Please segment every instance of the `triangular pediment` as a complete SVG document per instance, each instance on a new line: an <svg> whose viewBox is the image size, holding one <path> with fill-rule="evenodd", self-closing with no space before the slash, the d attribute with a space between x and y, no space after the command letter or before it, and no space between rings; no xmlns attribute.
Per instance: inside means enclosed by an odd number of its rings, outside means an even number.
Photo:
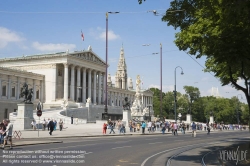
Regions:
<svg viewBox="0 0 250 166"><path fill-rule="evenodd" d="M86 51L82 52L77 52L71 53L71 56L83 59L89 61L90 61L94 63L96 63L102 65L106 65L105 61L104 61L97 55L93 52L91 51Z"/></svg>
<svg viewBox="0 0 250 166"><path fill-rule="evenodd" d="M153 95L154 94L153 91L152 91L149 89L148 89L143 92L150 93Z"/></svg>

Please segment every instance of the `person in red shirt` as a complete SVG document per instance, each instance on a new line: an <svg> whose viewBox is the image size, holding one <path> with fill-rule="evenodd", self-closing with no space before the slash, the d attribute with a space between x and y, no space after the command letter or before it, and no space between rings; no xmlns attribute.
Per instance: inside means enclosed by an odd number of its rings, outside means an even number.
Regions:
<svg viewBox="0 0 250 166"><path fill-rule="evenodd" d="M106 134L107 126L107 124L105 122L103 125L103 134Z"/></svg>

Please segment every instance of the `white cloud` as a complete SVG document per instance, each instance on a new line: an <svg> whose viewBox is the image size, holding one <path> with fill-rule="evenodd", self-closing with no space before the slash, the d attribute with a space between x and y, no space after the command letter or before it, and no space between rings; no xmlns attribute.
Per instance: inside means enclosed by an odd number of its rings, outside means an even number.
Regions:
<svg viewBox="0 0 250 166"><path fill-rule="evenodd" d="M32 46L36 49L42 51L61 51L72 50L76 48L77 47L73 44L68 44L62 43L56 44L50 43L42 44L38 42L33 42Z"/></svg>
<svg viewBox="0 0 250 166"><path fill-rule="evenodd" d="M22 41L25 40L25 39L20 36L15 32L3 27L0 27L0 48L4 48L5 47L10 43L17 43Z"/></svg>
<svg viewBox="0 0 250 166"><path fill-rule="evenodd" d="M96 39L106 40L106 29L103 29L99 27L95 28L97 29L90 29L90 35L94 37ZM110 30L108 30L108 40L111 40L109 41L113 40L120 39L120 36L114 33L114 31Z"/></svg>

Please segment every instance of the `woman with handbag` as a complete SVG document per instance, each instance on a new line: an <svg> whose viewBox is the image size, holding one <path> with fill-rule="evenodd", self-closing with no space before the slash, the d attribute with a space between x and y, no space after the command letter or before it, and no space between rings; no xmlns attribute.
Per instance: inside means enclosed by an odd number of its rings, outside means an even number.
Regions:
<svg viewBox="0 0 250 166"><path fill-rule="evenodd" d="M107 126L107 124L105 122L103 125L103 134L106 134Z"/></svg>

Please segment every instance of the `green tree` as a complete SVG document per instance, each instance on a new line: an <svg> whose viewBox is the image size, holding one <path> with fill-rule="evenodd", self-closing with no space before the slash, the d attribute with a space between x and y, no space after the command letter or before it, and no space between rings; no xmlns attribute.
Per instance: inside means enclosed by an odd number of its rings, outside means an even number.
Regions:
<svg viewBox="0 0 250 166"><path fill-rule="evenodd" d="M190 102L189 109L189 114L190 114L192 113L192 109L193 105L192 105L195 100L196 100L200 97L200 93L199 88L191 86L185 86L183 87L186 93L189 98Z"/></svg>
<svg viewBox="0 0 250 166"><path fill-rule="evenodd" d="M215 73L215 76L220 79L222 85L227 85L231 84L235 89L240 90L245 94L248 104L249 110L250 112L250 96L248 86L248 81L250 78L250 58L249 54L250 50L250 0L178 0L173 0L162 19L162 21L168 22L168 25L181 30L176 35L175 43L179 49L199 58L202 56L206 56L206 72L211 72ZM169 14L167 13L174 10L184 10L184 12L177 12ZM244 84L243 87L237 83L238 80L243 80ZM247 119L250 127L250 115Z"/></svg>

